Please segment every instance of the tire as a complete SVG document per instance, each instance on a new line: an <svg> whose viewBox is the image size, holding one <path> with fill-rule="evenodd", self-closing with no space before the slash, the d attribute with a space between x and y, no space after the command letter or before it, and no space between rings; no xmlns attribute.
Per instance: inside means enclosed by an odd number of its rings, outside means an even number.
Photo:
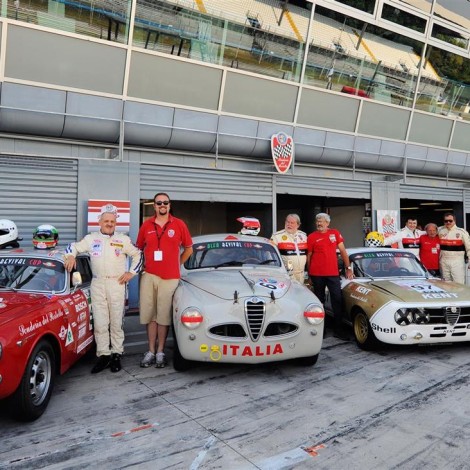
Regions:
<svg viewBox="0 0 470 470"><path fill-rule="evenodd" d="M315 355L296 359L296 363L300 366L309 367L313 367L317 362L319 357L319 353Z"/></svg>
<svg viewBox="0 0 470 470"><path fill-rule="evenodd" d="M174 346L173 353L173 366L176 371L182 372L186 371L190 369L192 365L192 361L190 361L186 359L181 355L178 344L175 332L173 329Z"/></svg>
<svg viewBox="0 0 470 470"><path fill-rule="evenodd" d="M47 407L51 396L54 385L56 372L56 359L54 351L50 343L43 339L37 344L28 360L27 365L19 386L12 397L14 406L13 411L15 417L20 420L25 421L32 421L38 418L43 414Z"/></svg>
<svg viewBox="0 0 470 470"><path fill-rule="evenodd" d="M369 351L377 349L379 342L375 336L370 324L369 320L367 316L364 312L361 311L355 314L353 322L353 329L356 342L359 348L363 350Z"/></svg>

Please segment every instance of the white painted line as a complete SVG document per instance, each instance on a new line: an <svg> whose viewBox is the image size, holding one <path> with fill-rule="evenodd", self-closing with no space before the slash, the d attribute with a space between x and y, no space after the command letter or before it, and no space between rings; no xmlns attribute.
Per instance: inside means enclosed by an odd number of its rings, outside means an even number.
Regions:
<svg viewBox="0 0 470 470"><path fill-rule="evenodd" d="M201 462L202 462L211 446L218 440L215 436L211 436L206 442L202 450L201 450L196 458L192 463L190 467L190 470L196 470L198 469Z"/></svg>

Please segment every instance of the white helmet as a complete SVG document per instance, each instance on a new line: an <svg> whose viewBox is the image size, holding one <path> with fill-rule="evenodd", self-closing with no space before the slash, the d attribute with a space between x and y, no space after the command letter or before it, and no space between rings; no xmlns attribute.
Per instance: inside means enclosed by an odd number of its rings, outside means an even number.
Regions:
<svg viewBox="0 0 470 470"><path fill-rule="evenodd" d="M260 230L260 223L258 219L253 217L241 217L236 219L244 225L240 231L241 234L248 235L253 235L255 236L259 234Z"/></svg>
<svg viewBox="0 0 470 470"><path fill-rule="evenodd" d="M19 239L18 234L18 230L16 225L13 221L6 219L0 219L0 249L9 247L16 248L19 246L18 241Z"/></svg>

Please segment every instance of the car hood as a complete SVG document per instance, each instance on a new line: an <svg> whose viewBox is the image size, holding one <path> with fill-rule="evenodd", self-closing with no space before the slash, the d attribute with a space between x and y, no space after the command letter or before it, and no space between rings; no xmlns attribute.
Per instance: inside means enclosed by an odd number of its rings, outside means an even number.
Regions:
<svg viewBox="0 0 470 470"><path fill-rule="evenodd" d="M39 309L44 305L45 295L41 294L30 294L22 292L23 293L0 289L0 327L13 319L23 316L33 309Z"/></svg>
<svg viewBox="0 0 470 470"><path fill-rule="evenodd" d="M226 269L224 270L216 270L192 272L183 277L182 281L217 297L228 300L233 299L236 291L239 298L256 296L272 298L273 294L276 299L282 297L288 292L291 287L292 283L287 273L280 271L257 269Z"/></svg>
<svg viewBox="0 0 470 470"><path fill-rule="evenodd" d="M424 279L401 278L403 279L385 280L375 280L370 282L369 285L386 292L397 299L408 302L428 302L441 303L444 301L463 301L470 302L470 288L462 284L438 280Z"/></svg>

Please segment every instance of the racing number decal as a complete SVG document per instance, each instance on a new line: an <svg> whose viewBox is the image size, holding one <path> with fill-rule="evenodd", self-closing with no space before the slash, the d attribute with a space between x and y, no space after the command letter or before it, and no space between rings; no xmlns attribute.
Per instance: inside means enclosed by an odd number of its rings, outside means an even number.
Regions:
<svg viewBox="0 0 470 470"><path fill-rule="evenodd" d="M265 287L272 290L276 290L277 289L276 285L263 282L259 282L259 285L263 287Z"/></svg>

